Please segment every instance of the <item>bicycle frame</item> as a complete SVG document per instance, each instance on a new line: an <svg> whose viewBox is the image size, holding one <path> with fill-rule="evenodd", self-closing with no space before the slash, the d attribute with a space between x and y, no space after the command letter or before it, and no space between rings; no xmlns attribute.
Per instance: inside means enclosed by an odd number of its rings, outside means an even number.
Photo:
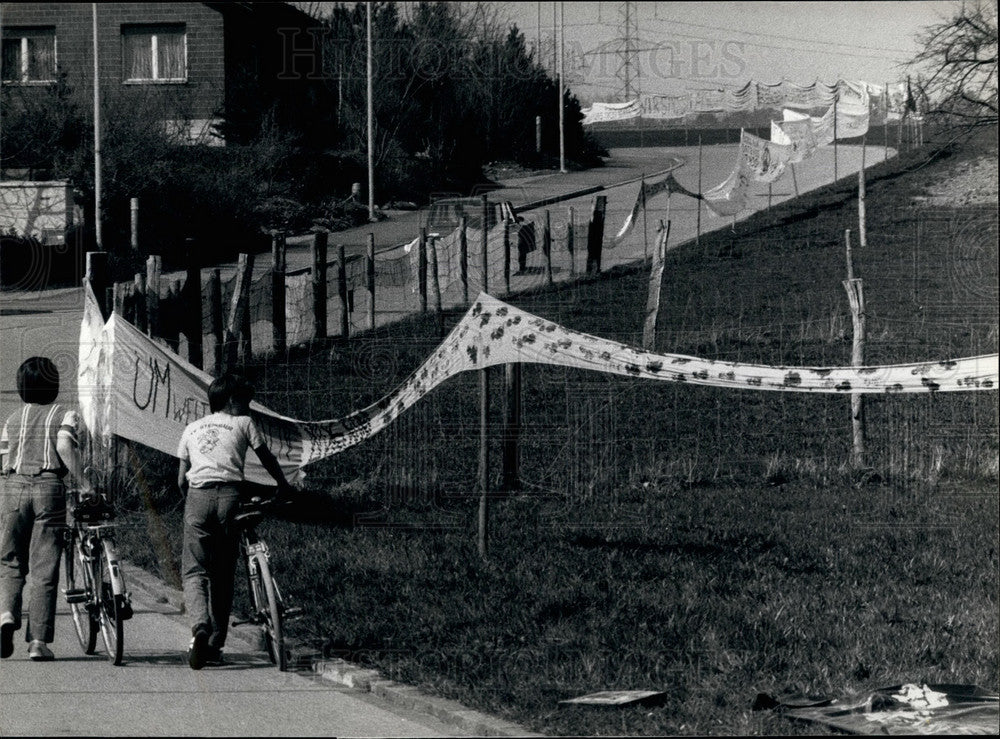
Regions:
<svg viewBox="0 0 1000 739"><path fill-rule="evenodd" d="M264 636L265 647L272 662L282 671L288 670L288 655L285 644L283 622L285 618L291 615L291 609L286 609L276 582L271 573L269 550L266 543L256 532L256 527L262 516L259 500L252 502L237 518L241 526L239 543L241 558L245 561L251 612L248 621L234 623L252 623L260 627Z"/></svg>
<svg viewBox="0 0 1000 739"><path fill-rule="evenodd" d="M77 635L85 654L94 654L97 631L101 633L109 661L121 666L123 658L123 622L132 616L131 600L121 568L114 538L114 524L107 522L96 523L76 521L69 530L69 541L65 553L66 576L67 586L64 592L70 606Z"/></svg>

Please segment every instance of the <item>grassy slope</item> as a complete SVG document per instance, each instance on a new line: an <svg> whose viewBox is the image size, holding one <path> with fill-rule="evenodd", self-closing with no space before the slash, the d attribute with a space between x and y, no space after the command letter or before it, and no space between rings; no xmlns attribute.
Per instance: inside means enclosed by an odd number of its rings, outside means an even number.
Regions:
<svg viewBox="0 0 1000 739"><path fill-rule="evenodd" d="M795 398L672 387L526 367L522 476L529 492L493 503L489 561L475 556L474 497L465 494L475 478L477 389L474 376L451 380L383 436L313 471L313 488L296 519L267 525L282 585L309 614L293 626L302 646L374 664L393 676L554 734L786 733L796 729L777 716L749 712L755 693L793 690L834 694L907 680L998 684L996 452L996 395L876 400L869 409L872 476L861 482L842 470L848 444L843 399ZM671 254L657 346L663 350L775 364L847 364L850 356L850 323L844 305L842 231L857 225L853 182L787 204ZM921 166L920 157L904 158L905 172L879 168L869 176L869 249L855 257L869 300L869 359L873 364L996 352L996 217L993 209L915 207L910 200L976 152L968 149ZM377 338L257 370L262 400L278 410L316 417L338 415L389 390L436 345L431 322L414 321ZM648 270L622 270L589 283L519 298L513 303L574 328L637 343ZM611 687L668 689L665 706L600 712L556 708L562 698ZM176 509L163 517L170 541L179 541ZM153 563L138 547L132 557Z"/></svg>

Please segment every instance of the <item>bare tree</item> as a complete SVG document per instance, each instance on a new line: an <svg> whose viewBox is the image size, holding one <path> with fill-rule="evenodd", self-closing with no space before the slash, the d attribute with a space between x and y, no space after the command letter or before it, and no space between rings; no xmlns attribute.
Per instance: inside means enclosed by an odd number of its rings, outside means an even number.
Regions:
<svg viewBox="0 0 1000 739"><path fill-rule="evenodd" d="M962 5L951 18L924 29L916 38L923 50L911 61L911 69L916 75L916 86L921 105L928 114L941 116L951 124L971 127L996 124L998 120L998 55L997 6L994 2L976 0Z"/></svg>

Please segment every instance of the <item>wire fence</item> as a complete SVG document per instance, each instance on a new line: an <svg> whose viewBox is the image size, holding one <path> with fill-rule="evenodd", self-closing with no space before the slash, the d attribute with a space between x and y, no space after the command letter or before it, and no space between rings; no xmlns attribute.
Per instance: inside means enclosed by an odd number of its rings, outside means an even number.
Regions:
<svg viewBox="0 0 1000 739"><path fill-rule="evenodd" d="M642 344L647 272L636 260L653 253L646 227L617 232L629 213L624 208L602 211L534 210L484 231L467 225L424 235L368 254L328 260L317 243L312 269L283 272L280 258L274 261L284 288L285 351L275 351L274 271L261 271L250 283L242 325L243 366L255 379L260 400L278 412L304 419L339 418L390 393L438 344L441 334L483 289L569 327L636 345ZM508 472L498 465L510 430L502 421L515 403L520 407L517 474L521 488L566 500L567 521L575 500L607 501L609 519L622 516L613 501L652 484L702 485L720 478L762 477L779 485L800 475L823 481L844 470L852 447L850 404L841 396L725 391L647 382L550 367L525 366L520 396L502 392L496 372L489 416L492 489L500 487ZM825 367L851 365L852 314L845 293L844 229L858 225L832 208L830 216L721 230L666 253L655 350L744 363ZM864 361L870 365L943 360L998 351L997 213L995 208L933 208L903 203L879 214L880 226L867 232L867 247L854 249L855 272L864 282L867 330ZM384 497L387 508L400 501L436 506L448 497L471 495L476 487L480 437L477 379L463 375L438 388L380 435L307 470L313 485L357 485ZM865 467L874 478L923 488L942 479L998 475L998 415L994 393L955 393L944 395L865 398ZM197 324L203 337L201 365L220 367L222 327L234 306L239 274L219 274L217 296L210 281L201 280ZM174 314L173 333L152 329L182 352L192 343L177 330L190 292L182 282L155 280L162 316ZM326 332L341 341L311 343L319 331L318 310L337 331ZM615 280L593 279L600 266L631 263ZM692 201L674 199L673 212L694 209ZM658 222L670 213L661 209L639 215ZM132 299L132 321L150 300Z"/></svg>
<svg viewBox="0 0 1000 739"><path fill-rule="evenodd" d="M522 489L566 500L566 523L581 497L608 502L608 518L622 522L613 501L652 485L699 486L718 480L765 479L778 485L802 476L827 483L847 468L851 450L852 412L847 398L717 389L640 381L545 366L526 366L518 398L504 393L499 373L494 373L489 425L492 490L503 483L504 420L512 403L521 405L517 471ZM762 233L725 234L668 254L655 349L714 359L774 365L839 366L851 364L851 315L842 283L845 270L842 236L818 230L779 240ZM932 361L997 352L997 217L994 209L900 209L889 221L900 225L869 233L867 250L855 251L857 274L863 279L867 303L866 365ZM359 485L384 497L386 508L399 500L433 506L475 492L480 438L477 378L463 375L441 386L380 435L307 470L314 485ZM997 476L998 410L993 392L919 396L872 396L865 398L865 468L871 477L921 490L946 480ZM263 402L280 412L311 419L340 417L389 393L438 345L439 335L428 320L283 358L261 355L250 367ZM521 297L517 305L566 326L638 346L647 271L636 267L611 280L589 280Z"/></svg>

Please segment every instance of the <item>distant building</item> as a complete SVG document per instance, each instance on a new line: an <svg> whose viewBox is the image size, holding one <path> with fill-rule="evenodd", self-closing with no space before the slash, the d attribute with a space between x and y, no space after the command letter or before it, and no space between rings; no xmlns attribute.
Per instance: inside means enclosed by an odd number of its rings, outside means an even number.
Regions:
<svg viewBox="0 0 1000 739"><path fill-rule="evenodd" d="M44 244L64 244L69 231L80 219L79 208L74 202L72 189L67 181L38 181L28 182L7 180L0 182L0 233L6 234L11 233L36 239Z"/></svg>
<svg viewBox="0 0 1000 739"><path fill-rule="evenodd" d="M253 134L262 116L273 112L279 124L291 125L322 101L322 39L319 22L287 3L253 2L138 2L96 3L101 96L106 116L113 116L116 106L146 106L149 110L164 111L163 125L181 140L220 144L219 131L233 141ZM2 82L5 87L19 87L22 94L31 95L31 89L55 84L62 74L71 87L89 100L93 93L92 3L24 3L2 3Z"/></svg>

